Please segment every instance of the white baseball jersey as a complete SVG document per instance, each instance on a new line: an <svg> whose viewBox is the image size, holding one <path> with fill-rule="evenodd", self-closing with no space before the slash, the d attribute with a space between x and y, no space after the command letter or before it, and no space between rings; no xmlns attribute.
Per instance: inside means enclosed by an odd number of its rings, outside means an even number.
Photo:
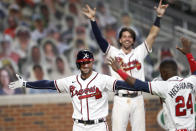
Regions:
<svg viewBox="0 0 196 131"><path fill-rule="evenodd" d="M113 91L115 90L114 86L115 86L116 79L113 78L109 76L101 74L98 73L93 71L92 75L87 79L86 80L82 80L81 78L81 74L68 77L56 80L55 81L55 85L57 89L60 93L62 92L66 92L70 94L72 101L74 111L72 117L73 118L81 120L94 120L106 117L108 114L108 91Z"/></svg>
<svg viewBox="0 0 196 131"><path fill-rule="evenodd" d="M195 101L196 81L196 76L194 75L184 79L177 76L175 76L171 78L166 81L157 81L149 82L150 93L156 95L160 96L164 103L163 106L164 112L166 113L167 117L169 116L170 123L168 123L169 130L184 129L188 129L192 130L195 129L195 122L194 105Z"/></svg>
<svg viewBox="0 0 196 131"><path fill-rule="evenodd" d="M165 100L161 100L163 108L163 112L165 124L166 130L173 129L175 129L175 127L173 123L172 119L169 113L168 112L166 104L164 101ZM155 78L151 81L163 81L161 77L162 76L159 76Z"/></svg>
<svg viewBox="0 0 196 131"><path fill-rule="evenodd" d="M133 48L129 54L125 54L122 49L118 49L112 46L109 47L106 52L106 57L108 58L112 57L113 58L117 57L119 61L123 62L122 67L126 73L127 73L132 76L143 81L145 80L144 67L144 60L148 53L152 51L153 50L149 50L147 45L146 42L145 40L143 43L138 46L134 49ZM115 71L114 72L110 66L111 77L112 76L118 79L118 80L122 80L122 79ZM125 90L119 90L119 92L124 93L128 92ZM129 92L131 92L130 90Z"/></svg>

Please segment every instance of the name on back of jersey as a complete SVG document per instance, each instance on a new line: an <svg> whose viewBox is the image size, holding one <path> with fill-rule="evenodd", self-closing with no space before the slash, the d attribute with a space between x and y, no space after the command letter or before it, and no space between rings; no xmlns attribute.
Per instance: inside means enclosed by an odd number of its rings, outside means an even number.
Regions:
<svg viewBox="0 0 196 131"><path fill-rule="evenodd" d="M168 94L169 94L172 99L180 90L186 89L189 89L193 90L193 84L192 84L188 82L189 83L182 82L180 83L179 83L173 86L173 87Z"/></svg>

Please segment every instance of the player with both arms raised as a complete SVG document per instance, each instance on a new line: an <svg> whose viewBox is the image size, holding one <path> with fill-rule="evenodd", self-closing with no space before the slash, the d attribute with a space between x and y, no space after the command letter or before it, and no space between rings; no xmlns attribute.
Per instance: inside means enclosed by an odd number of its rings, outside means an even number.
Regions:
<svg viewBox="0 0 196 131"><path fill-rule="evenodd" d="M145 82L144 67L144 60L147 55L152 51L152 47L154 43L156 37L157 37L160 30L160 21L162 17L163 17L168 6L168 4L162 4L162 0L160 0L158 7L155 8L157 16L153 25L152 26L148 35L143 43L138 43L140 45L133 49L136 36L134 31L128 27L123 27L120 31L118 35L118 41L120 45L120 49L117 48L111 45L104 39L98 26L95 19L96 8L92 9L87 5L83 10L83 14L89 18L90 20L93 32L98 44L101 49L101 51L105 54L106 58L112 57L113 58L117 57L122 63L123 61L122 67L128 74L133 76ZM115 92L113 108L112 113L112 131L126 131L127 125L129 121L133 131L145 131L145 117L144 102L143 97L140 92L134 91L121 90ZM121 77L114 71L110 67L111 76L121 81Z"/></svg>

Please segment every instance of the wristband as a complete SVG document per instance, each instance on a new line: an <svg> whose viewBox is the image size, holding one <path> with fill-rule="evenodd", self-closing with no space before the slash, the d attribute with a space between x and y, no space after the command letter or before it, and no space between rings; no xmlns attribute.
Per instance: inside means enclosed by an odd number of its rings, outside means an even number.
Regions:
<svg viewBox="0 0 196 131"><path fill-rule="evenodd" d="M154 25L160 28L160 23L161 17L157 16L154 22Z"/></svg>
<svg viewBox="0 0 196 131"><path fill-rule="evenodd" d="M90 20L94 22L95 20L96 22L96 20L95 16L91 17Z"/></svg>
<svg viewBox="0 0 196 131"><path fill-rule="evenodd" d="M126 80L129 76L127 73L120 69L116 72L123 78L121 79Z"/></svg>
<svg viewBox="0 0 196 131"><path fill-rule="evenodd" d="M196 70L196 62L193 57L191 53L187 53L186 56L188 60L191 71L191 73L195 72Z"/></svg>
<svg viewBox="0 0 196 131"><path fill-rule="evenodd" d="M194 58L193 57L191 53L187 53L186 56L186 57L192 59L190 58Z"/></svg>

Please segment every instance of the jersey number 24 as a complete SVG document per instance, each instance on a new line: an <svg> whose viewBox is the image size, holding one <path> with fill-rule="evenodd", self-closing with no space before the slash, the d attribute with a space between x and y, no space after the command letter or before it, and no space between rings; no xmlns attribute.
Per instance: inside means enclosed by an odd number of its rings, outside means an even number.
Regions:
<svg viewBox="0 0 196 131"><path fill-rule="evenodd" d="M185 116L187 112L187 109L192 109L190 110L191 114L193 113L193 109L192 96L193 95L189 94L187 102L184 101L184 97L182 96L177 96L175 100L177 101L175 102L179 104L176 105L176 116Z"/></svg>

